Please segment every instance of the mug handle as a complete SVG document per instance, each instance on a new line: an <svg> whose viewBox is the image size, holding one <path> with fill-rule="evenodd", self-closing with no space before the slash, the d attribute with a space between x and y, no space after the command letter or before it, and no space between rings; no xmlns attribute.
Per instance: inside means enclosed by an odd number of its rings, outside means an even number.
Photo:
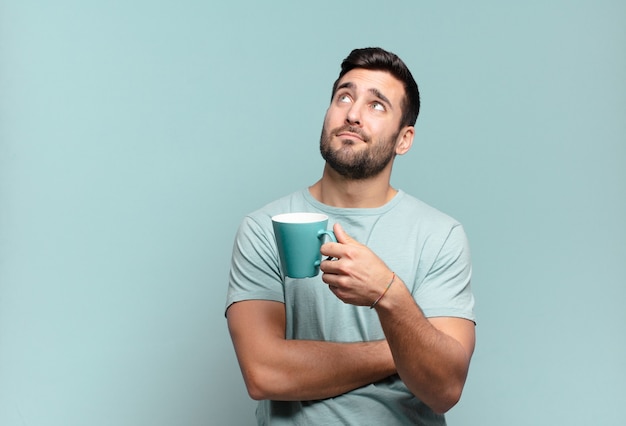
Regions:
<svg viewBox="0 0 626 426"><path fill-rule="evenodd" d="M321 239L325 236L328 236L332 242L337 242L334 232L331 230L320 230L318 233L318 238Z"/></svg>
<svg viewBox="0 0 626 426"><path fill-rule="evenodd" d="M321 239L325 236L329 237L329 239L333 242L337 242L334 232L331 230L320 230L318 233L318 238ZM316 261L314 266L319 266L321 263L321 261ZM329 257L324 260L335 260L333 257Z"/></svg>

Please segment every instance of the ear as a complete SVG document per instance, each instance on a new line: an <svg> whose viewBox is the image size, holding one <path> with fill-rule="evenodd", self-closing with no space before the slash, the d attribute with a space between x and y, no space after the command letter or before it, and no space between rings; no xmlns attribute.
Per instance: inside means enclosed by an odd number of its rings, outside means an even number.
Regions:
<svg viewBox="0 0 626 426"><path fill-rule="evenodd" d="M398 136L398 140L396 144L396 155L403 155L407 153L410 149L412 145L415 131L413 126L405 126L400 132Z"/></svg>

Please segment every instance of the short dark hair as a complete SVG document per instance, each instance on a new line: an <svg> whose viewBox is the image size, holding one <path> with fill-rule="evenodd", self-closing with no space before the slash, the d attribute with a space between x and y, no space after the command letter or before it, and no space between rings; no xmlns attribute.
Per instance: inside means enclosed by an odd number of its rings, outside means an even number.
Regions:
<svg viewBox="0 0 626 426"><path fill-rule="evenodd" d="M355 49L342 61L340 74L333 85L331 100L334 97L339 81L345 74L354 69L363 69L389 72L393 76L403 83L405 94L401 107L403 111L401 121L401 127L408 126L414 126L418 116L420 107L420 98L418 86L406 64L396 55L381 48L372 47L368 48Z"/></svg>

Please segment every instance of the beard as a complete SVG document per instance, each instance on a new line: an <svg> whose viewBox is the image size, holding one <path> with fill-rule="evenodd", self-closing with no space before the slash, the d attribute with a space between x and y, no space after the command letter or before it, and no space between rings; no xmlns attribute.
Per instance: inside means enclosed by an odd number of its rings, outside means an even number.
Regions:
<svg viewBox="0 0 626 426"><path fill-rule="evenodd" d="M395 142L400 132L399 130L393 137L377 139L375 143L371 144L371 138L358 128L346 125L329 132L323 127L320 139L320 152L322 157L330 167L342 176L350 180L364 180L378 175L392 160L395 156ZM352 148L354 141L347 139L342 141L342 146L336 150L331 149L331 143L332 135L335 135L343 131L348 131L359 135L367 145L366 148L356 152Z"/></svg>

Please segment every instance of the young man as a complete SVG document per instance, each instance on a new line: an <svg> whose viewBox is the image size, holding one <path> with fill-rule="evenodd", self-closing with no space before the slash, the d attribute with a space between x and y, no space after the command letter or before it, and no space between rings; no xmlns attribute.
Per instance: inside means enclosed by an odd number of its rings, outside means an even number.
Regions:
<svg viewBox="0 0 626 426"><path fill-rule="evenodd" d="M379 48L356 49L342 62L342 70L333 87L332 99L326 114L319 147L326 162L321 179L312 186L274 202L247 216L239 229L234 246L227 301L227 322L249 395L260 402L257 411L258 424L365 425L445 425L444 413L457 403L463 389L475 343L474 301L470 288L471 267L466 235L458 222L389 184L394 158L410 150L419 108L419 90L409 70L397 56ZM320 212L329 216L338 242L323 244L321 253L334 259L322 261L320 276L304 279L282 278L270 217L276 214L301 211Z"/></svg>

